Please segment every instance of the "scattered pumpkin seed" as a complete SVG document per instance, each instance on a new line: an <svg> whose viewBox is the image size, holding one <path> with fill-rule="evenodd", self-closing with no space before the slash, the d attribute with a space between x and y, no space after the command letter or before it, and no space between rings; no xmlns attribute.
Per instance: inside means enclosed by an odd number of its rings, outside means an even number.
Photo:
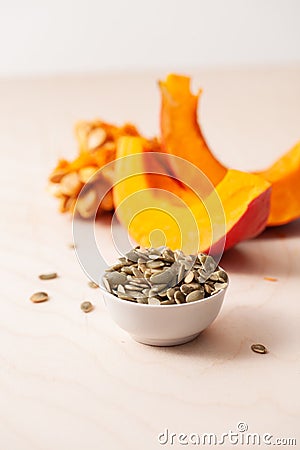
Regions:
<svg viewBox="0 0 300 450"><path fill-rule="evenodd" d="M262 344L252 344L251 347L251 349L253 352L263 354L268 353L268 351L266 347Z"/></svg>
<svg viewBox="0 0 300 450"><path fill-rule="evenodd" d="M94 308L93 304L89 301L86 301L82 302L80 306L82 311L85 313L87 313L91 312Z"/></svg>
<svg viewBox="0 0 300 450"><path fill-rule="evenodd" d="M53 279L58 277L57 273L53 272L54 273L41 274L39 275L39 279L44 280L48 280Z"/></svg>
<svg viewBox="0 0 300 450"><path fill-rule="evenodd" d="M30 298L30 300L34 303L38 303L43 302L48 300L49 298L48 294L45 292L37 292L33 294L32 294Z"/></svg>
<svg viewBox="0 0 300 450"><path fill-rule="evenodd" d="M89 287L90 287L94 289L100 288L99 287L99 285L93 281L89 281L88 283Z"/></svg>

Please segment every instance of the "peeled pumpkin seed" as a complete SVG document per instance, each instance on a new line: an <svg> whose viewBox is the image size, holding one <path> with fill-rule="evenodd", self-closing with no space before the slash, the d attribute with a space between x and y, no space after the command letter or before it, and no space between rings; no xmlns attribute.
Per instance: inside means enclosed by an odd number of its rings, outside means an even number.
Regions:
<svg viewBox="0 0 300 450"><path fill-rule="evenodd" d="M188 303L209 297L227 287L228 279L226 272L219 268L211 256L203 254L185 256L181 250L173 251L164 246L147 249L139 246L132 249L124 256L119 258L119 262L107 269L103 279L103 283L106 289L121 299L144 304L165 305Z"/></svg>
<svg viewBox="0 0 300 450"><path fill-rule="evenodd" d="M184 283L188 283L187 284L192 282L194 278L194 274L191 270L191 272L189 272L186 276L184 280Z"/></svg>
<svg viewBox="0 0 300 450"><path fill-rule="evenodd" d="M196 301L200 300L204 298L204 290L197 290L192 292L187 295L186 300L187 303Z"/></svg>
<svg viewBox="0 0 300 450"><path fill-rule="evenodd" d="M176 303L180 304L185 302L185 295L179 290L174 293L174 298Z"/></svg>
<svg viewBox="0 0 300 450"><path fill-rule="evenodd" d="M88 313L92 311L94 309L93 304L89 301L84 301L83 303L82 301L80 308L81 306L81 310L85 313Z"/></svg>
<svg viewBox="0 0 300 450"><path fill-rule="evenodd" d="M253 352L263 354L268 353L268 351L266 347L262 344L253 344L252 343L251 348Z"/></svg>
<svg viewBox="0 0 300 450"><path fill-rule="evenodd" d="M49 298L48 294L45 292L37 292L33 294L32 294L30 298L30 300L34 303L38 303L43 302L48 300Z"/></svg>
<svg viewBox="0 0 300 450"><path fill-rule="evenodd" d="M155 284L157 284L168 283L174 276L174 275L168 268L167 270L160 273L154 274L150 277L150 281Z"/></svg>
<svg viewBox="0 0 300 450"><path fill-rule="evenodd" d="M48 280L53 279L58 277L57 273L54 272L52 273L43 274L39 275L39 279L44 280Z"/></svg>

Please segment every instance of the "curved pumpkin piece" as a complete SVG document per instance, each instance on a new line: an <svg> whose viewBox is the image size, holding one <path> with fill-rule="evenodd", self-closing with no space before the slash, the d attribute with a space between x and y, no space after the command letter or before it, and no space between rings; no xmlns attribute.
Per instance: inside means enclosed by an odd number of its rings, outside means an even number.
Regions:
<svg viewBox="0 0 300 450"><path fill-rule="evenodd" d="M166 81L160 83L162 103L161 108L161 129L163 146L165 151L185 158L192 162L207 175L215 186L224 176L227 170L212 154L203 137L197 121L197 107L199 95L193 95L190 90L190 78L172 74L167 77ZM273 226L285 224L300 217L300 141L268 169L256 173L272 184L271 205L267 226Z"/></svg>
<svg viewBox="0 0 300 450"><path fill-rule="evenodd" d="M159 83L161 94L161 115L160 119L162 146L165 152L182 157L194 164L210 179L213 185L217 185L225 175L227 170L213 155L208 146L203 136L197 120L197 112L198 102L201 91L199 91L197 95L193 95L190 90L190 78L185 76L170 74L165 81ZM174 169L176 173L176 167Z"/></svg>
<svg viewBox="0 0 300 450"><path fill-rule="evenodd" d="M214 192L211 192L203 202L192 195L185 194L184 199L187 206L180 202L180 192L177 183L174 190L169 196L176 195L179 200L176 204L164 196L154 195L153 189L149 189L151 182L145 172L142 155L145 147L145 139L126 137L118 141L116 168L116 183L113 189L113 197L117 215L120 221L138 243L144 246L151 246L167 245L173 249L181 248L186 252L195 253L199 251L205 251L212 250L213 253L223 251L222 244L226 238L225 250L242 240L256 236L264 229L269 212L270 202L270 184L258 176L233 170L229 170ZM224 210L211 218L206 210L214 211L216 194L218 195ZM212 234L212 223L219 225L219 232ZM125 157L134 155L137 157L132 159ZM165 240L160 239L163 233ZM165 184L160 187L165 190Z"/></svg>
<svg viewBox="0 0 300 450"><path fill-rule="evenodd" d="M271 205L270 214L267 225L272 226L285 224L300 217L300 141L293 148L279 159L268 169L257 173L272 184Z"/></svg>

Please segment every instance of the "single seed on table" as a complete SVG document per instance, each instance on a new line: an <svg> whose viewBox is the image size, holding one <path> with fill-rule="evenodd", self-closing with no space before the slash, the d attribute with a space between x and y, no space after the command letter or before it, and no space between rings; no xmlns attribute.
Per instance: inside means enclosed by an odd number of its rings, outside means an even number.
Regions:
<svg viewBox="0 0 300 450"><path fill-rule="evenodd" d="M266 347L262 344L253 344L252 343L251 348L253 352L263 354L268 353L268 351Z"/></svg>
<svg viewBox="0 0 300 450"><path fill-rule="evenodd" d="M194 278L194 274L192 270L191 272L189 272L186 276L184 280L185 284L186 282L187 284L192 282Z"/></svg>
<svg viewBox="0 0 300 450"><path fill-rule="evenodd" d="M53 279L58 277L57 273L54 272L52 273L43 274L39 275L39 279L44 280L48 280Z"/></svg>
<svg viewBox="0 0 300 450"><path fill-rule="evenodd" d="M99 285L93 281L89 281L88 283L89 287L90 287L94 289L100 288L99 287Z"/></svg>
<svg viewBox="0 0 300 450"><path fill-rule="evenodd" d="M93 309L94 308L92 303L89 301L86 301L82 302L80 306L82 311L85 313L91 312Z"/></svg>
<svg viewBox="0 0 300 450"><path fill-rule="evenodd" d="M37 292L33 294L32 294L30 298L30 300L34 303L38 303L43 302L48 300L49 298L48 294L44 292Z"/></svg>
<svg viewBox="0 0 300 450"><path fill-rule="evenodd" d="M200 300L204 298L204 290L197 290L192 292L187 295L186 300L187 303L196 301Z"/></svg>

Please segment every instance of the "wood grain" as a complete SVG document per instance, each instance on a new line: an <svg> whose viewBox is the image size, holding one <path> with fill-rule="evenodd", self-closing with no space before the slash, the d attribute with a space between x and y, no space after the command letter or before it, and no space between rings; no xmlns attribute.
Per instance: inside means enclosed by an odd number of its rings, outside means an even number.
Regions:
<svg viewBox="0 0 300 450"><path fill-rule="evenodd" d="M221 433L236 429L238 421L247 422L250 432L268 432L277 437L296 437L300 443L299 426L299 301L300 221L287 226L268 230L256 240L246 242L227 252L222 261L231 278L230 288L221 313L215 323L196 340L186 345L170 348L156 348L137 344L112 322L106 311L99 291L90 288L72 249L67 245L72 241L70 217L58 215L56 202L45 191L47 176L59 156L73 156L76 150L71 128L76 120L100 117L117 122L133 120L149 135L157 132L159 99L155 81L160 74L102 75L28 79L0 79L0 136L2 188L0 194L2 208L0 242L1 251L0 380L0 450L82 450L117 449L128 450L161 448L156 437L166 428L175 433L208 432ZM241 168L258 169L265 166L300 138L300 67L267 69L204 70L195 73L196 81L205 88L202 109L204 131L216 152L229 165ZM47 290L51 300L42 304L32 304L28 298L35 290ZM250 344L261 341L270 350L266 356L251 353ZM97 306L91 314L82 314L79 303L88 298ZM59 278L48 281L38 280L38 273L57 271ZM109 232L108 223L98 223L97 234L105 237ZM276 284L263 277L276 277ZM183 448L178 443L171 448Z"/></svg>

